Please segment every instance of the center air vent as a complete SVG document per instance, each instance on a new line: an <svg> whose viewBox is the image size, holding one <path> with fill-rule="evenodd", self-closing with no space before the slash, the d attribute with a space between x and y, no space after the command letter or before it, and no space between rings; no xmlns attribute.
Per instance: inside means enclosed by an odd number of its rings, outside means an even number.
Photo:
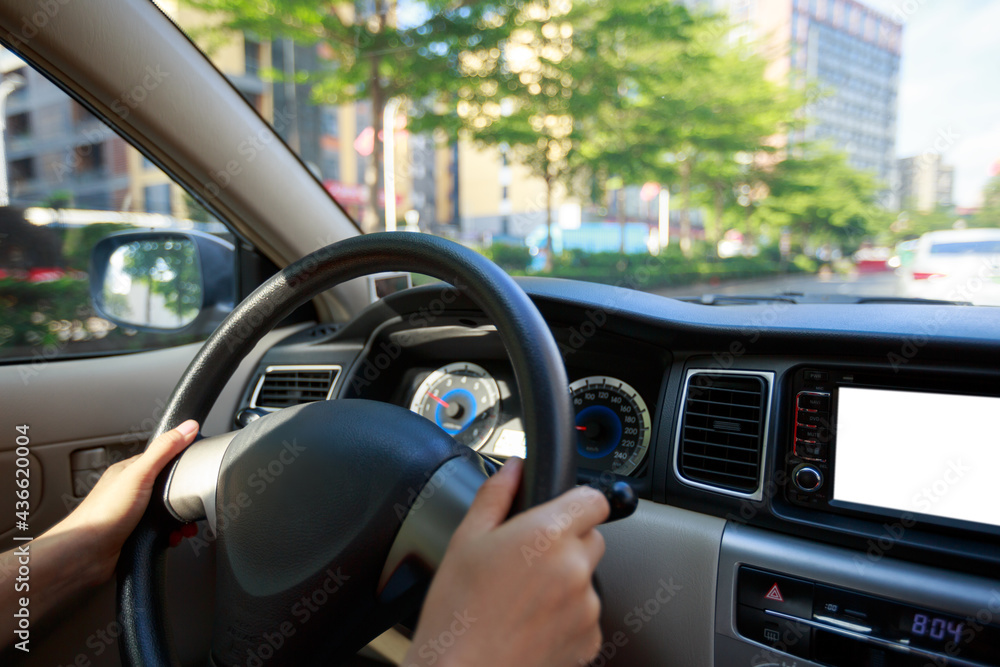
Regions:
<svg viewBox="0 0 1000 667"><path fill-rule="evenodd" d="M697 486L708 487L735 495L752 496L759 494L763 449L766 433L769 386L767 375L751 373L689 371L675 455L675 471L682 479Z"/></svg>
<svg viewBox="0 0 1000 667"><path fill-rule="evenodd" d="M330 398L341 367L333 365L304 365L302 366L268 366L259 380L250 401L250 408L279 409L316 401L326 400Z"/></svg>

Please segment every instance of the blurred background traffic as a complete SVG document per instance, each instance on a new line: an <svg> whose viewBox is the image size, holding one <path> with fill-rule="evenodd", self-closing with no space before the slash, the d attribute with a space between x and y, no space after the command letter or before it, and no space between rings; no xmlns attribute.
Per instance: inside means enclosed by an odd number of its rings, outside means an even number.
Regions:
<svg viewBox="0 0 1000 667"><path fill-rule="evenodd" d="M1000 306L1000 95L996 88L998 4L980 0L701 0L679 1L505 0L458 3L439 0L382 0L261 3L257 0L158 0L157 5L188 33L364 231L392 229L445 236L475 248L515 275L545 275L603 282L711 303L735 303L759 297L921 298ZM95 116L9 50L0 51L0 306L0 357L30 356L47 345L86 352L167 344L155 331L123 330L94 315L87 288L90 254L101 237L126 229L192 229L235 241L206 205L252 159L267 159L267 143L253 137L233 149L233 160L206 178L202 192L187 193ZM128 262L116 297L139 308L167 308L155 285L180 279L180 272ZM115 112L128 115L168 73L151 66L147 77L122 94Z"/></svg>

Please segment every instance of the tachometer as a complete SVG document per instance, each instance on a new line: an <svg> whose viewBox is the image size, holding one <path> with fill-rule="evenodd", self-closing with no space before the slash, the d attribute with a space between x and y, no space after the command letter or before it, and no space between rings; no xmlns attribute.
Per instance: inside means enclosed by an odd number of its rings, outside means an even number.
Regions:
<svg viewBox="0 0 1000 667"><path fill-rule="evenodd" d="M478 450L487 442L499 420L500 394L496 381L485 369L473 363L457 362L445 366L434 371L420 384L411 400L410 410L431 420L461 443Z"/></svg>
<svg viewBox="0 0 1000 667"><path fill-rule="evenodd" d="M609 471L623 475L629 475L641 465L647 453L651 434L649 411L641 396L633 387L618 379L604 376L590 376L575 381L569 386L576 416L578 462L581 467L599 471Z"/></svg>

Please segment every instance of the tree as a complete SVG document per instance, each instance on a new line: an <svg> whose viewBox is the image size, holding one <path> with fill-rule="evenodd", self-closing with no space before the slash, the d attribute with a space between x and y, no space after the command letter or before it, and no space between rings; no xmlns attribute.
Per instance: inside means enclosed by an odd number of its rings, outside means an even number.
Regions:
<svg viewBox="0 0 1000 667"><path fill-rule="evenodd" d="M754 215L757 225L775 230L788 228L802 245L827 241L840 243L856 241L866 236L887 231L893 216L878 204L879 185L873 175L850 166L845 155L826 146L802 146L796 148L795 154L786 157L764 176L770 193L760 203Z"/></svg>
<svg viewBox="0 0 1000 667"><path fill-rule="evenodd" d="M423 120L423 128L435 126L454 113L438 104L438 98L469 84L462 78L468 60L499 52L500 45L506 40L524 3L520 0L484 0L473 2L430 0L411 4L406 21L400 21L397 0L373 0L371 12L361 13L355 0L330 0L321 3L314 0L185 0L189 5L209 13L212 33L243 32L264 40L289 39L300 45L322 45L323 63L319 68L293 72L294 82L311 86L311 102L334 105L370 101L373 127L373 154L366 178L369 189L369 200L362 226L368 231L377 229L381 223L379 202L383 155L382 140L378 133L387 101L395 97L406 98L417 116ZM275 80L287 80L287 73L270 70L266 73Z"/></svg>
<svg viewBox="0 0 1000 667"><path fill-rule="evenodd" d="M148 240L129 243L115 252L120 254L120 273L129 278L129 292L143 296L145 313L132 312L133 306L131 300L118 300L107 304L117 316L125 320L154 324L153 296L159 297L158 308L171 313L176 317L178 327L194 319L201 305L202 291L196 249L192 243L167 240Z"/></svg>
<svg viewBox="0 0 1000 667"><path fill-rule="evenodd" d="M464 73L474 82L459 89L454 101L461 132L481 146L504 146L511 156L544 182L546 194L547 251L551 259L554 190L559 186L580 193L589 186L595 199L608 182L634 183L649 180L661 145L670 134L669 107L675 98L664 100L664 82L682 79L679 57L692 21L684 6L635 0L619 0L614 2L550 0L530 3L514 18L517 27L492 58L477 58Z"/></svg>
<svg viewBox="0 0 1000 667"><path fill-rule="evenodd" d="M917 238L926 232L942 230L955 229L955 224L960 218L951 209L939 208L932 211L926 212L904 210L897 215L896 220L889 226L890 233L887 237L887 242L896 243L905 240Z"/></svg>
<svg viewBox="0 0 1000 667"><path fill-rule="evenodd" d="M983 202L981 207L972 220L976 227L1000 227L1000 173L990 179L984 187L983 192Z"/></svg>
<svg viewBox="0 0 1000 667"><path fill-rule="evenodd" d="M601 197L604 188L617 190L617 211L621 232L620 255L625 252L625 186L665 178L660 160L663 147L676 141L676 118L684 102L673 92L682 82L690 57L690 46L699 23L683 5L669 3L653 4L636 0L623 0L614 3L584 3L579 12L587 14L574 38L574 77L592 98L590 113L580 117L582 144L575 156L579 169L594 176L594 200Z"/></svg>
<svg viewBox="0 0 1000 667"><path fill-rule="evenodd" d="M706 239L713 243L719 239L723 214L731 193L743 178L745 162L740 156L748 156L752 161L769 160L766 155L775 153L780 142L773 138L788 131L795 112L805 101L804 96L765 78L766 61L743 43L730 44L728 26L720 17L703 15L683 82L675 93L684 103L676 118L679 138L668 156L671 169L675 169L680 179L681 250L686 254L690 254L691 240L690 212L693 207L696 187L703 187L714 215L705 230Z"/></svg>

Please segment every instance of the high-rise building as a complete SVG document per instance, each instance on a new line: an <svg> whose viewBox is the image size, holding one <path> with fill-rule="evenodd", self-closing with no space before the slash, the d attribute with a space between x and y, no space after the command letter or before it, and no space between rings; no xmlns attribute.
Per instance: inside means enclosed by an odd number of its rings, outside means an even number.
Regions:
<svg viewBox="0 0 1000 667"><path fill-rule="evenodd" d="M814 91L804 113L810 122L787 137L790 144L812 141L825 141L845 152L851 165L872 172L888 187L895 182L895 141L902 24L857 0L699 0L687 4L728 13L735 26L731 37L755 42L770 63L767 73L769 78ZM899 203L886 201L887 206Z"/></svg>
<svg viewBox="0 0 1000 667"><path fill-rule="evenodd" d="M12 53L0 48L0 82L8 78L7 92L0 100L0 110L6 123L6 171L10 204L28 206L49 205L59 207L167 214L179 218L191 217L193 201L171 178L121 138L104 123ZM300 45L285 39L260 41L247 34L233 33L228 39L212 42L212 61L261 117L265 118L355 219L360 220L371 191L364 181L371 176L373 132L381 130L382 118L372 119L368 101L336 106L315 104L310 84L294 82L293 71L314 71L331 66L321 47ZM396 135L396 200L401 215L414 207L410 183L424 165L415 163L401 113ZM158 4L183 30L202 29L211 21L204 12L173 0L159 0ZM421 221L434 221L434 169L422 174L421 185L430 193L421 200ZM272 82L262 74L267 70L283 71L288 77ZM142 99L123 96L120 105L140 104L148 91L143 90ZM428 154L422 157L433 161L433 141Z"/></svg>
<svg viewBox="0 0 1000 667"><path fill-rule="evenodd" d="M79 208L107 209L118 208L127 200L130 182L125 142L53 84L11 52L0 49L0 80L14 80L19 82L3 101L6 124L5 141L7 190L10 203L16 205L36 205L48 202L57 206L73 205Z"/></svg>
<svg viewBox="0 0 1000 667"><path fill-rule="evenodd" d="M912 157L900 159L898 163L900 203L902 208L926 213L939 208L949 208L953 206L954 167L942 164L941 155L933 152Z"/></svg>

